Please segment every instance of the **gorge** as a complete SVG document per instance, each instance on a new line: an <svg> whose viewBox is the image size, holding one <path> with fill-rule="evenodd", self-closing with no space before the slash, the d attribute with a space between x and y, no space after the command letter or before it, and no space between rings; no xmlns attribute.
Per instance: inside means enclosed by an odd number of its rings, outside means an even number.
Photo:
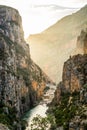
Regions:
<svg viewBox="0 0 87 130"><path fill-rule="evenodd" d="M55 126L52 126L52 130L58 130L61 125L64 130L87 130L87 29L83 29L87 26L86 19L87 5L75 14L66 17L59 21L58 25L60 33L56 31L56 26L55 24L54 36L51 35L52 30L48 29L49 30L42 33L37 36L36 35L34 40L38 42L37 37L41 38L44 43L45 39L42 37L46 35L46 38L54 38L51 40L56 42L52 45L49 40L48 44L49 44L47 48L53 49L53 53L50 49L50 56L53 60L57 59L57 62L61 62L55 71L57 77L59 82L60 77L62 78L61 82L57 86L56 90L56 84L44 73L40 67L36 64L34 62L31 58L30 48L29 44L25 43L24 36L22 25L22 19L17 10L6 6L0 5L0 130L25 130L25 124L27 123L20 119L24 114L27 111L31 112L32 111L39 111L39 106L42 110L44 108L40 107L45 105L44 114L47 109L46 103L47 105L49 102L49 108L48 113L51 113L55 122ZM70 35L66 35L65 36L68 25L65 27L65 22L67 24L70 16L70 25L68 29L68 34L70 33ZM60 43L60 48L57 47L57 42L56 35L65 44ZM41 47L42 49L38 48L41 53L43 49L45 54L49 52L46 50L46 44ZM53 62L52 66L48 66L47 69L54 68L57 63ZM62 24L65 32L63 34L61 39L60 35L63 31L61 28ZM49 63L47 56L45 61L42 56L43 63ZM77 40L77 44L74 42L76 37L79 32ZM73 24L74 27L71 27L71 24L74 23L74 19L77 24ZM84 20L80 25L81 16ZM26 115L25 118L29 118L29 115ZM61 52L59 54L57 51L57 49ZM73 29L73 32L69 31ZM39 42L37 46L39 48ZM69 49L68 51L68 47L72 47ZM60 72L63 72L61 76ZM78 15L78 20L76 19ZM63 69L61 68L63 64ZM53 101L50 103L51 99ZM76 32L74 29L77 29ZM32 35L30 38L32 39ZM55 47L57 48L55 51ZM56 55L54 55L54 51ZM54 92L55 90L55 94L53 94ZM30 111L32 107L33 109ZM56 46L53 48L54 45ZM63 23L64 20L64 25ZM69 60L68 58L69 55Z"/></svg>
<svg viewBox="0 0 87 130"><path fill-rule="evenodd" d="M28 122L28 126L27 126L26 130L31 130L31 126L33 118L38 117L36 116L46 117L46 115L47 117L46 112L48 109L49 108L48 105L52 100L54 97L54 93L56 89L56 85L49 84L49 89L44 93L43 98L38 105L25 114L24 118L22 119L25 120Z"/></svg>
<svg viewBox="0 0 87 130"><path fill-rule="evenodd" d="M55 96L52 101L49 107L50 108L46 108L46 106L37 106L36 108L32 110L31 116L27 115L28 117L26 118L32 119L30 118L35 116L38 114L42 116L43 118L43 114L39 113L38 109L41 111L45 110L44 111L43 113L45 114L46 110L48 109L48 113L49 111L51 115L52 113L53 119L55 116L55 120L56 122L55 127L50 128L50 130L78 130L76 129L82 130L86 130L87 128L87 90L87 50L86 52L87 46L87 29L83 30L82 30L80 34L77 38L76 49L74 53L76 53L76 55L72 56L65 62L64 63L63 67L62 80L58 85L56 90L55 92ZM44 130L48 130L45 126L44 124ZM28 125L27 130L29 130L29 126ZM37 120L38 118L40 119L42 117L38 117ZM35 115L33 116L33 113L35 113ZM50 90L46 91L49 92L49 91ZM48 94L51 95L51 93ZM44 105L44 101L43 104ZM52 123L51 125L53 125ZM39 128L37 129L39 130Z"/></svg>

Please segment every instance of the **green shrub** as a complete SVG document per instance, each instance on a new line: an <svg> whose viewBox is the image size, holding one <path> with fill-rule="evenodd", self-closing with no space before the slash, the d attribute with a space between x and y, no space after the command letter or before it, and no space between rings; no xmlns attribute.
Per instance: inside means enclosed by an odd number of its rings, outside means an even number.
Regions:
<svg viewBox="0 0 87 130"><path fill-rule="evenodd" d="M64 128L64 130L68 130L69 126L69 122L73 117L74 119L74 115L75 117L77 110L79 112L80 107L79 109L78 104L73 103L76 102L78 100L79 94L80 93L76 92L72 94L68 93L62 93L61 102L59 105L55 106L53 106L52 111L53 116L54 114L56 124L59 126L63 126ZM69 100L72 95L72 101L73 102L69 103Z"/></svg>
<svg viewBox="0 0 87 130"><path fill-rule="evenodd" d="M20 119L16 117L17 113L17 111L15 107L11 108L7 106L1 102L0 103L0 123L5 124L7 126L9 126L7 127L11 130L16 130L15 127L17 126L14 126L14 121L17 122L21 121L20 120ZM5 106L8 110L8 112L7 114L4 110Z"/></svg>

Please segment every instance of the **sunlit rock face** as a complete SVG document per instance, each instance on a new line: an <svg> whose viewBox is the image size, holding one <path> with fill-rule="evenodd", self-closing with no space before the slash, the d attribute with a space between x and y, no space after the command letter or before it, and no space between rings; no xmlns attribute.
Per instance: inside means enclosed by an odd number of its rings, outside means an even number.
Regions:
<svg viewBox="0 0 87 130"><path fill-rule="evenodd" d="M63 83L66 89L71 92L78 91L82 88L80 87L84 87L82 86L87 83L87 55L79 55L81 54L77 55L72 57L69 57L71 58L64 63L63 71L63 75L62 77Z"/></svg>
<svg viewBox="0 0 87 130"><path fill-rule="evenodd" d="M53 100L53 104L59 104L61 100L61 93L65 93L67 92L72 93L76 91L79 92L84 86L85 85L87 84L87 54L83 55L79 54L77 55L76 55L72 57L65 62L63 67L62 82L59 83L57 89L55 93L55 98Z"/></svg>
<svg viewBox="0 0 87 130"><path fill-rule="evenodd" d="M78 36L77 41L77 53L83 54L87 54L87 29L83 30L82 30L80 34L80 36Z"/></svg>
<svg viewBox="0 0 87 130"><path fill-rule="evenodd" d="M19 116L29 109L31 107L42 97L43 93L45 87L47 82L50 82L50 80L42 70L31 60L30 55L29 45L27 44L26 43L24 39L24 33L22 27L22 22L21 17L18 12L18 11L12 8L5 6L0 6L0 101L4 102L7 105L11 107L15 107Z"/></svg>

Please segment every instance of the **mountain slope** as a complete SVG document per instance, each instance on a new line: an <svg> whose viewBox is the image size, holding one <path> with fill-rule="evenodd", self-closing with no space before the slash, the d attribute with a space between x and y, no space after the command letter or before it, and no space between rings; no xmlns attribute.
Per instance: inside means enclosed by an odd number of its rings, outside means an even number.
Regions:
<svg viewBox="0 0 87 130"><path fill-rule="evenodd" d="M71 15L65 17L59 21L54 25L49 28L43 32L39 34L29 36L28 41L30 45L31 51L31 56L36 63L52 78L57 82L61 79L61 75L63 63L71 54L74 50L76 46L76 41L77 37L81 31L83 29L87 27L87 6L86 6L82 8L82 9L75 13ZM59 76L56 75L59 74Z"/></svg>

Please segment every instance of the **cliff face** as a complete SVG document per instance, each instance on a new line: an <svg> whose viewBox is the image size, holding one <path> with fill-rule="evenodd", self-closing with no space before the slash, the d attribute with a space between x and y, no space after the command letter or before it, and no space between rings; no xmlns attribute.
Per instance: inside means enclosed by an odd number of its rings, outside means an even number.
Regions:
<svg viewBox="0 0 87 130"><path fill-rule="evenodd" d="M77 41L77 47L76 50L77 48L77 53L83 54L87 54L87 29L83 30L82 30L80 34L80 36L78 36Z"/></svg>
<svg viewBox="0 0 87 130"><path fill-rule="evenodd" d="M78 91L83 87L83 85L87 83L87 29L83 30L82 30L79 36L78 35L76 46L77 46L76 49L76 53L79 54L72 57L70 55L70 58L64 63L63 70L62 78L62 82L65 88L70 92L74 92L75 90ZM82 54L84 55L81 55Z"/></svg>
<svg viewBox="0 0 87 130"><path fill-rule="evenodd" d="M65 62L63 67L62 82L61 81L58 85L58 87L55 93L55 97L58 102L61 100L59 100L61 97L61 93L64 92L64 93L68 92L72 93L76 91L78 92L82 89L85 84L87 84L87 57L86 53L85 55L77 54L79 55L76 55L72 57Z"/></svg>
<svg viewBox="0 0 87 130"><path fill-rule="evenodd" d="M63 83L66 89L71 92L74 92L75 90L78 91L82 88L83 85L87 83L87 55L77 55L75 56L74 56L68 60L64 63L63 71L63 75L62 77Z"/></svg>
<svg viewBox="0 0 87 130"><path fill-rule="evenodd" d="M27 44L26 43L24 39L24 35L22 27L22 21L18 11L12 8L4 6L0 6L0 101L7 105L7 106L14 107L18 110L17 111L18 115L22 114L31 107L40 99L43 94L44 88L46 87L46 83L50 80L42 70L31 60L30 55L29 45Z"/></svg>
<svg viewBox="0 0 87 130"><path fill-rule="evenodd" d="M56 91L55 94L54 98L51 104L50 103L50 107L49 111L53 112L52 114L54 115L57 126L64 126L62 127L67 129L65 130L74 130L78 129L85 130L87 129L87 54L85 54L83 55L79 54L72 57L65 62L64 65L63 69L62 82L59 83Z"/></svg>

